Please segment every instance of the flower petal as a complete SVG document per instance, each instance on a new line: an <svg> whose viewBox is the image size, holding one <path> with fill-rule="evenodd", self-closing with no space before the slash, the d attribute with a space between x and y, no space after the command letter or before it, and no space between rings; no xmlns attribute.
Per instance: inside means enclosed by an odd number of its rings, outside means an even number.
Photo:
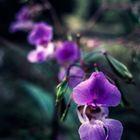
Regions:
<svg viewBox="0 0 140 140"><path fill-rule="evenodd" d="M73 98L75 102L79 105L84 105L92 103L93 99L93 96L89 89L89 84L91 80L89 80L91 79L87 80L83 82L82 82L76 86L73 90Z"/></svg>
<svg viewBox="0 0 140 140"><path fill-rule="evenodd" d="M105 140L106 137L103 125L99 123L98 125L98 123L93 125L94 124L89 124L88 122L83 124L82 124L79 129L80 139L83 140Z"/></svg>
<svg viewBox="0 0 140 140"><path fill-rule="evenodd" d="M106 119L104 122L106 129L107 127L108 132L108 136L107 140L120 140L122 135L123 129L123 127L120 121L112 119Z"/></svg>
<svg viewBox="0 0 140 140"><path fill-rule="evenodd" d="M80 57L80 51L76 43L72 41L64 41L64 42L60 44L60 42L58 45L56 49L55 55L58 62L59 63L64 65L66 63L70 64L79 59Z"/></svg>
<svg viewBox="0 0 140 140"><path fill-rule="evenodd" d="M38 62L37 58L37 54L36 50L32 50L34 51L30 51L27 56L28 61L32 63Z"/></svg>
<svg viewBox="0 0 140 140"><path fill-rule="evenodd" d="M41 62L45 61L47 57L44 51L37 52L39 51L36 50L34 50L30 52L29 53L27 57L28 61L32 63Z"/></svg>
<svg viewBox="0 0 140 140"><path fill-rule="evenodd" d="M33 28L34 24L32 21L28 20L29 21L16 21L11 24L10 28L10 32L14 33L15 32L21 30L22 30L26 31L27 29L27 31Z"/></svg>
<svg viewBox="0 0 140 140"><path fill-rule="evenodd" d="M91 82L90 89L91 91L94 96L94 100L96 100L96 103L104 106L116 106L120 103L121 97L121 95L117 87L108 81L104 74L101 72L96 72L92 74L90 78L93 79L93 85Z"/></svg>
<svg viewBox="0 0 140 140"><path fill-rule="evenodd" d="M83 78L84 80L85 74L82 68L81 68L77 66L73 66L73 68L72 66L69 72L69 85L73 88L81 82L82 82Z"/></svg>
<svg viewBox="0 0 140 140"><path fill-rule="evenodd" d="M51 41L53 35L53 31L52 27L42 22L40 23L36 23L33 28L33 30L29 33L28 40L30 44L37 45L47 44L50 40Z"/></svg>
<svg viewBox="0 0 140 140"><path fill-rule="evenodd" d="M79 105L93 104L103 106L115 106L119 104L121 99L121 95L119 91L116 86L112 84L106 79L105 75L101 72L94 72L89 79L83 82L82 82L74 88L73 93L73 98L75 102Z"/></svg>

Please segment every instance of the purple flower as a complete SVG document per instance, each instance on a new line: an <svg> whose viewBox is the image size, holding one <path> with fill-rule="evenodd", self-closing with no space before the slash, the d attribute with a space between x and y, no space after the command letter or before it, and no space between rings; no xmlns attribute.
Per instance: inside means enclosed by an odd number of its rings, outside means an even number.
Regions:
<svg viewBox="0 0 140 140"><path fill-rule="evenodd" d="M32 63L41 62L45 61L47 58L53 57L54 50L54 46L53 43L48 43L48 46L47 47L41 46L36 46L38 47L34 50L33 50L30 52L29 53L27 57L28 61Z"/></svg>
<svg viewBox="0 0 140 140"><path fill-rule="evenodd" d="M32 18L37 16L39 12L40 13L43 9L43 6L40 4L36 4L32 5L27 5L23 6L20 10L16 15L16 19L19 21L25 21L33 19Z"/></svg>
<svg viewBox="0 0 140 140"><path fill-rule="evenodd" d="M53 28L49 25L45 24L47 23L40 22L40 23L35 24L32 30L29 34L28 39L29 43L35 45L42 45L46 44L52 40L53 34Z"/></svg>
<svg viewBox="0 0 140 140"><path fill-rule="evenodd" d="M33 20L33 16L34 18L42 9L43 11L43 7L41 5L37 4L30 6L23 6L20 10L16 15L16 21L12 22L12 24L10 26L10 32L15 32L19 30L24 30L22 31L30 30L32 29L34 24Z"/></svg>
<svg viewBox="0 0 140 140"><path fill-rule="evenodd" d="M68 65L76 61L80 58L80 50L76 43L72 41L66 41L62 43L61 43L57 46L55 55L58 62L59 63L63 65Z"/></svg>
<svg viewBox="0 0 140 140"><path fill-rule="evenodd" d="M20 21L26 21L30 19L29 10L31 9L27 6L23 6L20 10L16 15L16 19Z"/></svg>
<svg viewBox="0 0 140 140"><path fill-rule="evenodd" d="M16 21L12 22L12 24L10 26L10 32L15 32L19 30L28 30L32 29L33 25L34 24L30 18L29 12L30 8L27 6L23 6L25 7L22 7L18 13L16 15Z"/></svg>
<svg viewBox="0 0 140 140"><path fill-rule="evenodd" d="M116 106L120 103L121 97L121 95L117 87L108 81L104 74L101 72L94 72L90 77L90 78L82 82L76 86L73 90L73 98L75 102L79 105L84 105L91 104L99 106Z"/></svg>
<svg viewBox="0 0 140 140"><path fill-rule="evenodd" d="M72 66L69 71L68 80L68 82L69 86L73 88L81 82L82 82L85 76L85 73L82 68L81 68L77 66ZM66 75L67 71L65 68L61 68L58 76L59 80L62 81Z"/></svg>
<svg viewBox="0 0 140 140"><path fill-rule="evenodd" d="M107 119L108 114L108 110L107 108L99 107L94 107L90 105L91 106L79 106L77 112L80 120L82 124L79 129L80 139L83 140L120 140L122 135L123 129L123 127L120 121L108 118Z"/></svg>

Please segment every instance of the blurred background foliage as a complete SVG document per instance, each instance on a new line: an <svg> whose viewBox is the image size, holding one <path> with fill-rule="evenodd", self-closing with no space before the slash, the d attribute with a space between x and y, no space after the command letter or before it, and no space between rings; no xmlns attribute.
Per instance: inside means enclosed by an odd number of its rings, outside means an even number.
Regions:
<svg viewBox="0 0 140 140"><path fill-rule="evenodd" d="M27 52L34 47L29 45L26 39L27 33L19 32L13 34L9 32L9 25L14 19L15 14L23 5L31 2L40 3L45 3L48 1L38 0L0 0L0 140L52 140L57 138L57 140L79 140L78 131L77 131L80 124L76 115L75 104L72 105L65 122L59 124L57 118L55 104L55 87L58 83L57 75L58 73L58 66L54 60L39 64L30 64L26 59ZM131 106L124 108L120 106L110 111L110 116L119 120L123 123L124 129L122 140L140 140L140 69L140 0L68 0L70 1L62 0L50 0L50 2L53 7L53 11L57 16L58 24L54 23L54 19L52 17L51 12L47 11L43 12L40 18L55 26L55 39L66 38L66 34L62 34L66 31L73 34L77 33L81 33L81 40L98 39L101 45L101 48L106 49L108 52L128 66L134 77L135 84L129 84L114 74L103 56L98 55L96 61L98 64L106 73L115 75L118 79L121 84L121 88L125 97ZM84 50L88 52L95 49L94 47L89 48L84 45Z"/></svg>

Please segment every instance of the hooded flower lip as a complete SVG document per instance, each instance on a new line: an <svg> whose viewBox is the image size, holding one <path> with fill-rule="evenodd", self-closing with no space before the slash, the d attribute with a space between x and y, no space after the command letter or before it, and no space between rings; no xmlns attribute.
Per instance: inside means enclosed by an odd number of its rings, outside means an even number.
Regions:
<svg viewBox="0 0 140 140"><path fill-rule="evenodd" d="M81 125L79 129L80 139L83 140L120 140L122 135L123 128L121 123L119 121L112 119L106 119L104 122L97 120L93 123L95 124L91 124L87 122L86 122Z"/></svg>
<svg viewBox="0 0 140 140"><path fill-rule="evenodd" d="M118 121L113 119L107 118L108 114L108 108L102 107L96 107L89 105L91 106L81 106L79 107L83 109L82 110L78 109L77 113L78 113L79 118L82 124L79 129L80 139L83 140L120 140L122 135L123 127L121 123L121 122Z"/></svg>
<svg viewBox="0 0 140 140"><path fill-rule="evenodd" d="M82 82L76 86L73 90L73 98L75 102L79 105L85 105L90 104L100 106L116 106L120 103L121 97L121 95L117 87L109 82L105 76L102 72L93 72L93 73L90 77L90 78Z"/></svg>
<svg viewBox="0 0 140 140"><path fill-rule="evenodd" d="M88 106L78 106L77 111L78 116L81 123L90 122L92 123L96 120L103 120L108 116L109 112L109 111L107 107L99 107L95 106L97 107L90 105L86 105Z"/></svg>
<svg viewBox="0 0 140 140"><path fill-rule="evenodd" d="M58 62L59 63L63 65L67 64L71 64L76 61L80 58L80 50L75 42L71 41L63 41L65 42L61 43L57 46L55 55Z"/></svg>
<svg viewBox="0 0 140 140"><path fill-rule="evenodd" d="M83 81L84 77L85 77L85 73L81 67L76 66L72 66L69 71L68 80L68 82L69 86L73 88L77 85L82 81ZM58 77L60 81L62 81L66 75L67 71L66 69L62 67L59 72L59 73Z"/></svg>
<svg viewBox="0 0 140 140"><path fill-rule="evenodd" d="M42 45L46 44L52 40L53 34L53 28L49 25L45 24L47 23L41 22L40 23L36 23L33 28L31 32L29 33L28 40L30 44L35 45Z"/></svg>

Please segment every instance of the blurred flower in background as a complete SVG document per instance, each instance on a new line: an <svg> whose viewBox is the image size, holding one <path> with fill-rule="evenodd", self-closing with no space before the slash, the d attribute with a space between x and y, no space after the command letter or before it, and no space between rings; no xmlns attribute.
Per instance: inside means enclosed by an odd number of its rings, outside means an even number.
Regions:
<svg viewBox="0 0 140 140"><path fill-rule="evenodd" d="M56 59L58 62L59 63L64 66L67 67L71 64L75 62L80 59L80 49L79 47L75 42L71 41L66 41L62 42L57 45L55 55Z"/></svg>
<svg viewBox="0 0 140 140"><path fill-rule="evenodd" d="M61 81L66 77L67 77L69 86L73 88L77 85L84 80L85 76L85 73L81 67L76 66L72 66L68 69L64 69L66 68L61 67L58 75L58 79Z"/></svg>
<svg viewBox="0 0 140 140"><path fill-rule="evenodd" d="M23 31L28 31L32 29L34 25L34 20L33 22L34 17L38 15L39 12L43 10L43 7L41 5L37 4L30 6L29 5L23 6L20 10L16 15L15 17L16 19L15 21L11 23L10 30L10 31L14 33L15 32L22 30Z"/></svg>
<svg viewBox="0 0 140 140"><path fill-rule="evenodd" d="M47 23L42 22L40 23L35 23L33 27L31 32L29 33L28 40L30 44L35 45L44 45L44 46L46 45L52 40L53 36L53 28L49 25L45 24Z"/></svg>
<svg viewBox="0 0 140 140"><path fill-rule="evenodd" d="M39 45L41 46L36 46L36 49L29 52L27 57L28 61L32 63L43 62L47 60L48 58L52 58L54 55L54 44L51 42L50 41L47 45L47 47L45 46L46 47Z"/></svg>

